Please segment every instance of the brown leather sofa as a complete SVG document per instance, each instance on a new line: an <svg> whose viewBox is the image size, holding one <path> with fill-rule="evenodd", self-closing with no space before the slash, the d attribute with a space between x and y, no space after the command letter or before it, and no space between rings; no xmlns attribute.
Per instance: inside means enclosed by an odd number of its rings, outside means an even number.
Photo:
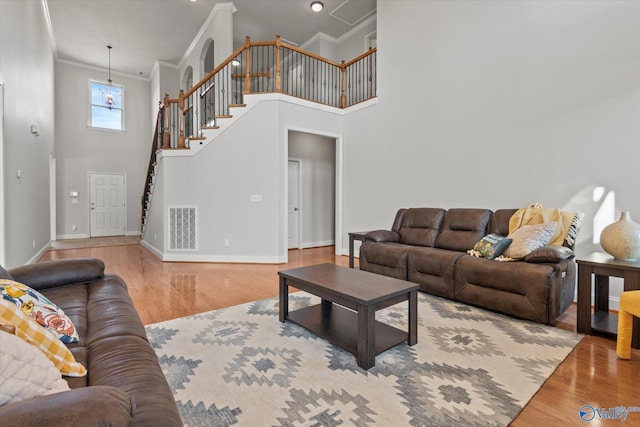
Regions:
<svg viewBox="0 0 640 427"><path fill-rule="evenodd" d="M0 426L183 426L176 403L154 352L147 339L144 327L129 295L124 281L118 276L104 274L104 263L97 259L66 259L33 264L6 271L0 267L0 278L15 280L36 289L65 311L76 327L81 342L68 345L77 361L87 367L88 375L78 378L65 377L71 390L0 406Z"/></svg>
<svg viewBox="0 0 640 427"><path fill-rule="evenodd" d="M509 220L517 209L502 209L494 212L484 209L465 209L411 208L398 210L391 230L381 230L369 232L360 248L360 269L418 283L422 291L439 296L474 305L513 316L541 323L550 324L567 309L574 299L576 269L572 247L560 246L547 246L534 251L521 260L504 262L471 256L466 253L482 238L491 232L506 236L509 230Z"/></svg>

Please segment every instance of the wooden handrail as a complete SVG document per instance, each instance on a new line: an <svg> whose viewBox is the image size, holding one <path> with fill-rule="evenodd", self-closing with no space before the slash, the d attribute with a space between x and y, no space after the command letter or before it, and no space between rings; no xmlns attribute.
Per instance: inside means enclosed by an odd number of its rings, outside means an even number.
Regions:
<svg viewBox="0 0 640 427"><path fill-rule="evenodd" d="M372 55L372 54L377 52L377 48L371 48L371 49L352 60L348 62L345 63L343 62L344 67L347 68L357 62L363 59L368 56Z"/></svg>
<svg viewBox="0 0 640 427"><path fill-rule="evenodd" d="M216 67L197 83L189 90L185 94L185 98L188 97L196 91L200 87L205 84L208 80L214 76L227 65L235 58L241 54L246 48L246 44L239 48L230 56L224 61Z"/></svg>

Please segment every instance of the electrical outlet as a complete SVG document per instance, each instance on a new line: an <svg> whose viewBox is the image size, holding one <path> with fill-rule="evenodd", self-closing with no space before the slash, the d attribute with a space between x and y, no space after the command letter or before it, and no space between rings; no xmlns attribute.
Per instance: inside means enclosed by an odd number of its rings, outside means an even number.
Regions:
<svg viewBox="0 0 640 427"><path fill-rule="evenodd" d="M72 227L72 231L76 231L77 230L77 226L74 224L72 224L71 229Z"/></svg>
<svg viewBox="0 0 640 427"><path fill-rule="evenodd" d="M230 246L230 242L229 239L224 239L224 245L225 247L229 247Z"/></svg>

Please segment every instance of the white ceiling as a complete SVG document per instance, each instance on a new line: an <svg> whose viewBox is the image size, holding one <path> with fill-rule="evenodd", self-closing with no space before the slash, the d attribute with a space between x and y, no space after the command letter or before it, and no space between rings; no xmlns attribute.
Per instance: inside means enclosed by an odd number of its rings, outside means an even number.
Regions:
<svg viewBox="0 0 640 427"><path fill-rule="evenodd" d="M45 0L48 8L58 58L88 65L107 68L109 55L107 45L111 45L111 67L113 71L148 77L156 60L177 66L193 40L217 3L226 3L218 0L95 0ZM323 0L325 7L321 13L313 13L310 8L311 0L232 0L237 11L234 15L234 49L240 46L248 35L254 41L274 40L278 33L284 40L297 45L303 44L319 32L338 38L375 13L377 0Z"/></svg>

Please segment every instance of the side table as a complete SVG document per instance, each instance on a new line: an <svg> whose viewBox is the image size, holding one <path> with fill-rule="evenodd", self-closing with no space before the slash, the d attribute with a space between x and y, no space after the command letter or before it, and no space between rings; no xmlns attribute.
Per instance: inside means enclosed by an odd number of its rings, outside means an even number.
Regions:
<svg viewBox="0 0 640 427"><path fill-rule="evenodd" d="M581 333L590 334L595 331L617 336L617 314L609 312L609 277L618 277L624 279L624 291L635 290L640 290L640 261L626 261L618 260L605 253L595 252L585 257L577 259L578 271L577 332ZM632 348L640 349L640 319L634 317L632 341ZM595 275L594 288L594 313L591 315L591 293L592 275Z"/></svg>
<svg viewBox="0 0 640 427"><path fill-rule="evenodd" d="M364 232L349 232L349 268L354 268L354 241L356 240L364 242L367 231Z"/></svg>

